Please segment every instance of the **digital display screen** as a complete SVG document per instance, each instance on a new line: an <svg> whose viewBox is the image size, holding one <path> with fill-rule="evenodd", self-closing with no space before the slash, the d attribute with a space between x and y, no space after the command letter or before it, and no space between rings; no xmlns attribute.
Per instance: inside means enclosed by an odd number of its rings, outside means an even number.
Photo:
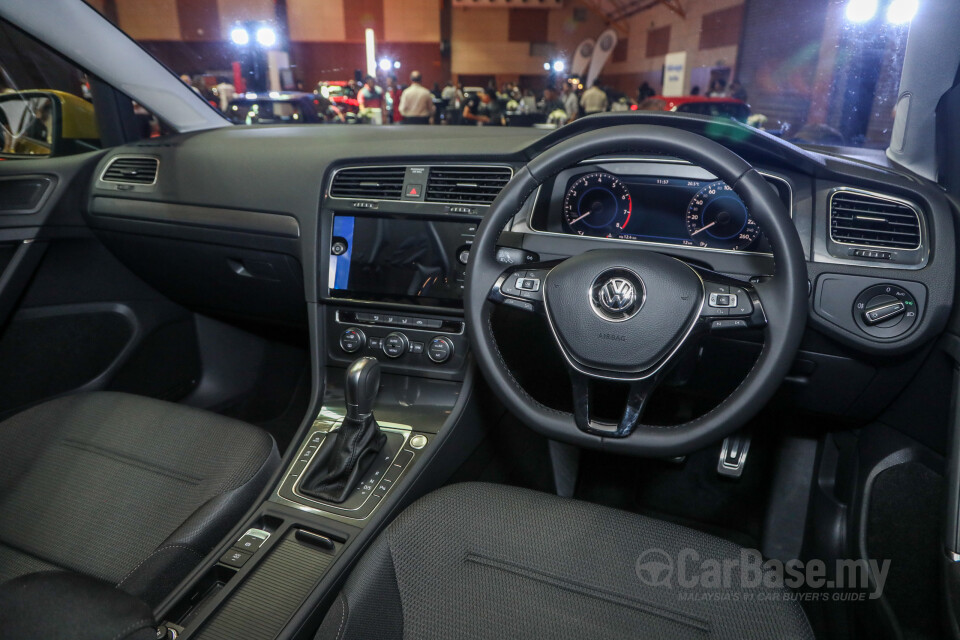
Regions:
<svg viewBox="0 0 960 640"><path fill-rule="evenodd" d="M330 259L329 288L332 297L450 307L461 307L466 268L462 254L470 248L476 232L477 223L442 220L338 215L334 220Z"/></svg>
<svg viewBox="0 0 960 640"><path fill-rule="evenodd" d="M592 237L676 245L705 249L769 253L769 244L739 196L729 185L715 178L698 175L664 175L632 173L622 165L612 165L614 171L598 166L574 169L563 172L548 186L550 197L538 198L531 219L533 229ZM790 201L789 186L770 180L771 187L788 207Z"/></svg>
<svg viewBox="0 0 960 640"><path fill-rule="evenodd" d="M664 178L641 176L629 176L623 178L631 197L634 211L638 215L631 215L629 221L617 235L619 238L655 241L676 241L693 244L694 240L690 238L686 224L686 217L677 213L685 213L693 198L709 181L694 180L683 178Z"/></svg>

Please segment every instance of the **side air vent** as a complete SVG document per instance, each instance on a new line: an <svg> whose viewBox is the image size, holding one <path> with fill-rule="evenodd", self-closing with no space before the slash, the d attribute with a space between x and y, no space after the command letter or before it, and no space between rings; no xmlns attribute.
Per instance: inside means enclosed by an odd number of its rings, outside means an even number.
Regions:
<svg viewBox="0 0 960 640"><path fill-rule="evenodd" d="M915 250L921 246L921 226L919 210L914 206L901 201L860 192L839 190L833 193L830 199L830 229L831 239L837 243L860 246L905 250Z"/></svg>
<svg viewBox="0 0 960 640"><path fill-rule="evenodd" d="M403 193L403 186L406 168L402 166L395 167L372 167L344 169L337 172L334 177L330 195L336 198L347 198L393 200L400 200Z"/></svg>
<svg viewBox="0 0 960 640"><path fill-rule="evenodd" d="M444 202L488 205L494 200L512 176L512 170L506 167L482 166L458 166L454 167L434 166L430 170L425 197L426 202Z"/></svg>
<svg viewBox="0 0 960 640"><path fill-rule="evenodd" d="M143 156L123 156L115 159L109 164L102 176L101 181L141 185L150 185L155 183L157 177L159 162L156 158Z"/></svg>

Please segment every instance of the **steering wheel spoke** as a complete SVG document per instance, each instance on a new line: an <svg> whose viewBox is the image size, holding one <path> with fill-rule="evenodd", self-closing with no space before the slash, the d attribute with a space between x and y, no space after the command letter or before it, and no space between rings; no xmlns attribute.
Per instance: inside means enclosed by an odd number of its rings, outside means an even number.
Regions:
<svg viewBox="0 0 960 640"><path fill-rule="evenodd" d="M661 377L659 373L643 379L631 381L625 408L618 422L614 423L595 420L591 416L591 378L573 369L569 369L573 393L574 418L578 428L586 433L612 438L622 438L630 435L639 423L648 401L659 384Z"/></svg>
<svg viewBox="0 0 960 640"><path fill-rule="evenodd" d="M545 280L547 275L558 262L533 263L512 266L501 273L491 289L487 298L492 302L524 311L543 315L545 312L543 290Z"/></svg>
<svg viewBox="0 0 960 640"><path fill-rule="evenodd" d="M761 329L766 326L767 321L760 295L753 284L725 276L715 272L697 269L703 281L704 287L704 298L700 313L700 321L703 327L711 332L726 332L750 329Z"/></svg>

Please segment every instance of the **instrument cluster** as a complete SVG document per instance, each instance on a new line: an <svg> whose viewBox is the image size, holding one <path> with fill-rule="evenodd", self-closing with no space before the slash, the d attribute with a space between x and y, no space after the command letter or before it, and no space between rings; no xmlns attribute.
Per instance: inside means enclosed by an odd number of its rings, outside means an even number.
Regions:
<svg viewBox="0 0 960 640"><path fill-rule="evenodd" d="M588 166L561 173L554 182L548 202L538 201L530 225L537 230L593 237L729 251L769 252L769 246L744 203L729 185L691 167L687 172L674 171L674 175L635 174L609 171L599 166ZM789 198L789 187L783 181L784 195L777 180L767 177L780 195Z"/></svg>

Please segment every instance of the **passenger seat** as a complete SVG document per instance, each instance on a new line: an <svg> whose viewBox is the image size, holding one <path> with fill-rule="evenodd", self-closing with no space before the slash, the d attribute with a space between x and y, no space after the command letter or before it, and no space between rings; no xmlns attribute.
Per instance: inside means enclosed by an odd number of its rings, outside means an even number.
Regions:
<svg viewBox="0 0 960 640"><path fill-rule="evenodd" d="M67 396L38 405L0 423L0 583L26 574L60 568L103 579L152 605L158 604L241 518L280 463L273 437L255 426L198 409L123 393L96 392Z"/></svg>

